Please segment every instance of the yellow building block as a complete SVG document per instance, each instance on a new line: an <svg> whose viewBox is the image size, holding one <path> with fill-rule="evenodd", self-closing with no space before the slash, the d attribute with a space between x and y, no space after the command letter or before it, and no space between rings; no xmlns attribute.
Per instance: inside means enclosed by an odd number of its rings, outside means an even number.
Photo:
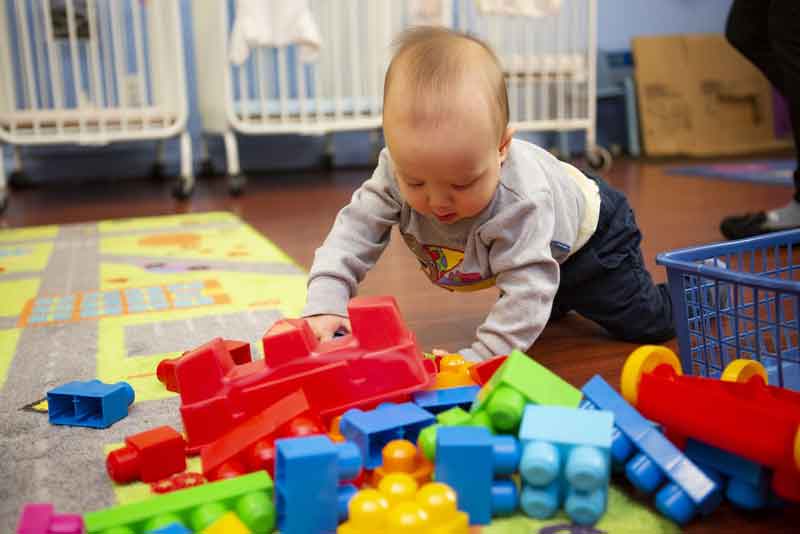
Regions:
<svg viewBox="0 0 800 534"><path fill-rule="evenodd" d="M427 483L419 489L417 484L411 476L405 473L390 473L382 479L377 489L368 489L358 492L349 503L349 520L338 527L337 534L468 534L469 530L468 517L466 513L457 509L456 493L448 486L441 483Z"/></svg>
<svg viewBox="0 0 800 534"><path fill-rule="evenodd" d="M228 512L215 522L204 530L203 530L201 534L253 534L241 520L240 520L236 514L232 512Z"/></svg>

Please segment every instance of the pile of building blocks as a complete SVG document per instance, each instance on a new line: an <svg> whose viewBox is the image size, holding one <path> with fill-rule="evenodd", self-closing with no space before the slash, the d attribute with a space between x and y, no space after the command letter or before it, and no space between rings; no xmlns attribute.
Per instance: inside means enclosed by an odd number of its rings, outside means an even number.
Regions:
<svg viewBox="0 0 800 534"><path fill-rule="evenodd" d="M663 347L643 347L633 353L622 372L622 396L597 375L578 390L519 350L472 365L455 354L425 358L390 297L353 298L348 308L353 332L319 343L304 320L281 320L263 336L264 360L253 359L248 343L218 339L158 365L159 381L180 395L184 434L163 426L127 437L124 446L110 453L105 466L115 483L150 482L155 495L146 501L85 514L85 534L265 534L278 527L283 534L319 533L466 533L470 525L486 525L495 517L521 511L535 518L548 518L561 509L578 525L594 525L606 511L611 472L623 471L636 489L655 496L656 509L679 524L714 511L724 493L736 505L756 510L782 500L800 501L800 395L767 386L760 370L747 363L725 371L722 381L681 376L676 357ZM29 505L23 510L18 534L84 534L80 516L55 516L50 505ZM131 388L104 385L104 395L127 407L134 398ZM697 404L729 407L711 425L703 411L690 409ZM73 386L55 392L55 402L81 404ZM185 473L187 455L200 454L204 474ZM103 425L121 413L100 403ZM749 421L744 431L734 419ZM183 487L180 476L192 482Z"/></svg>
<svg viewBox="0 0 800 534"><path fill-rule="evenodd" d="M375 489L365 489L358 492L349 503L349 520L341 524L336 532L340 534L469 534L469 523L467 514L458 510L458 498L452 488L441 482L428 483L420 487L410 475L403 473L393 473L384 477Z"/></svg>

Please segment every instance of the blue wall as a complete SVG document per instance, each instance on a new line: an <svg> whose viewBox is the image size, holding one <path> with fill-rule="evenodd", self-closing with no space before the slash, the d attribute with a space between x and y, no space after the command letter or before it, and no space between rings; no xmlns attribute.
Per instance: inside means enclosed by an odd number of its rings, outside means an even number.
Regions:
<svg viewBox="0 0 800 534"><path fill-rule="evenodd" d="M616 50L629 48L631 36L646 34L722 31L731 0L599 0L598 39L600 49ZM120 143L99 149L67 146L24 148L24 163L26 172L36 180L56 179L70 177L127 177L147 175L154 156L154 143ZM310 167L319 162L323 149L323 138L298 136L240 137L240 156L243 169L284 169ZM334 136L337 166L369 164L370 149L366 133L342 133ZM193 37L191 27L191 0L180 0L184 24L183 32L186 55L188 92L190 99L190 110L196 110ZM177 141L167 141L167 156L168 172L175 175L178 171L179 152ZM224 169L225 161L221 139L211 139L210 150L217 171ZM193 111L190 117L190 130L193 136L196 163L200 136L200 117ZM6 170L11 170L10 150L5 147Z"/></svg>

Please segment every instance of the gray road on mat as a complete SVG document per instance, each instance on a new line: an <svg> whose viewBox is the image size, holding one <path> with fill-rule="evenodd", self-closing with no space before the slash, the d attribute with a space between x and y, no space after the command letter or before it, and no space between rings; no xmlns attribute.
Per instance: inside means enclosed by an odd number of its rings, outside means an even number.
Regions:
<svg viewBox="0 0 800 534"><path fill-rule="evenodd" d="M98 336L96 320L77 323L25 328L21 334L5 385L0 392L0 533L14 533L19 512L24 502L53 502L58 512L83 513L112 505L115 498L105 470L102 448L106 444L123 440L125 436L164 424L181 427L178 398L134 404L128 417L106 430L49 425L47 415L20 410L23 406L44 396L47 390L72 380L87 380L96 376L96 359ZM276 310L244 312L159 323L131 325L124 328L128 357L183 350L204 343L214 336L248 340L258 339L280 315ZM39 295L63 295L79 291L96 290L99 286L99 237L96 225L75 225L61 228L55 240L53 252L43 272ZM0 328L14 328L17 319L0 321ZM263 266L252 265L253 272L276 272ZM122 261L140 263L148 258L123 257ZM225 262L203 262L222 269ZM150 235L159 230L146 230Z"/></svg>

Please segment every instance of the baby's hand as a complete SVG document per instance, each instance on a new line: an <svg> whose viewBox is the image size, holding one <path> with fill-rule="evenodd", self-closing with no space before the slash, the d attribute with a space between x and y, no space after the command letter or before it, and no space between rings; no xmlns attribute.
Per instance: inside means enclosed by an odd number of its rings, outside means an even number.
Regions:
<svg viewBox="0 0 800 534"><path fill-rule="evenodd" d="M341 329L347 330L347 332L351 332L351 325L349 319L336 315L318 315L305 318L318 340L323 341L327 341L333 339L335 333Z"/></svg>

